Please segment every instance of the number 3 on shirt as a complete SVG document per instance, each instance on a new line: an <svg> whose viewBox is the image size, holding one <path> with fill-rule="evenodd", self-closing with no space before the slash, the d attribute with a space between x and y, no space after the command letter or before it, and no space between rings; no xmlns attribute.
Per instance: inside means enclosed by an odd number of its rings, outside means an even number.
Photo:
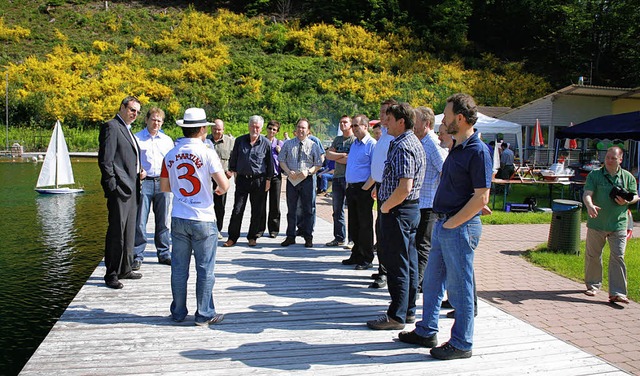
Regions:
<svg viewBox="0 0 640 376"><path fill-rule="evenodd" d="M199 193L201 189L201 183L199 179L194 175L196 172L195 167L192 165L187 163L183 163L179 165L178 164L177 169L186 168L186 173L182 175L178 176L178 179L184 179L190 182L193 187L191 191L187 191L186 189L182 188L178 189L183 196L187 197L195 195Z"/></svg>

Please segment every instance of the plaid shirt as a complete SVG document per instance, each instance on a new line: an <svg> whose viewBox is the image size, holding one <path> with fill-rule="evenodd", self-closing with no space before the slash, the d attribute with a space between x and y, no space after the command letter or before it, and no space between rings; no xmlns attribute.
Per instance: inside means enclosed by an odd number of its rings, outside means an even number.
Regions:
<svg viewBox="0 0 640 376"><path fill-rule="evenodd" d="M415 200L419 198L420 190L424 180L426 164L426 156L423 148L419 140L415 136L412 131L406 131L393 140L390 144L386 162L385 163L382 181L378 195L379 200L386 201L398 186L401 178L413 179L413 186L406 200Z"/></svg>
<svg viewBox="0 0 640 376"><path fill-rule="evenodd" d="M448 154L446 149L440 147L438 138L434 131L430 130L421 141L423 147L426 155L426 169L425 176L422 187L420 190L419 207L422 209L433 207L433 202L440 180L443 164Z"/></svg>
<svg viewBox="0 0 640 376"><path fill-rule="evenodd" d="M284 142L278 157L280 163L285 162L290 171L296 171L307 170L314 166L322 167L321 151L319 146L308 137L301 141L297 138L293 138Z"/></svg>

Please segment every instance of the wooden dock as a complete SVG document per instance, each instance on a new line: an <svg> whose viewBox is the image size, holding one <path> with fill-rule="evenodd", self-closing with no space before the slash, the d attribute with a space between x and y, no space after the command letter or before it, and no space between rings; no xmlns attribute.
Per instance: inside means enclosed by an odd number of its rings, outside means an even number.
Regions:
<svg viewBox="0 0 640 376"><path fill-rule="evenodd" d="M475 326L473 357L465 360L437 361L429 356L428 349L414 347L397 341L398 331L371 331L363 323L385 312L389 299L387 290L367 289L372 271L356 271L339 263L350 254L347 249L323 247L324 243L332 240L332 224L318 217L315 230L314 248L308 249L299 244L285 248L278 245L283 239L258 238L258 247L248 248L244 238L233 248L218 247L214 297L217 311L226 314L224 322L206 328L193 325L195 306L195 271L192 264L188 303L190 314L185 322L177 324L169 319L170 292L170 267L158 264L153 246L149 244L142 268L143 279L133 281L124 279L125 289L110 290L103 284L104 266L100 264L22 371L21 375L131 375L170 374L209 375L286 374L302 372L331 375L386 374L392 373L447 375L512 375L516 374L573 375L619 375L625 372L508 314L481 300ZM447 341L453 320L446 319L442 310L440 342ZM248 228L248 218L244 217L243 229ZM412 330L414 325L407 325L406 330ZM226 202L234 202L231 194ZM282 229L287 228L284 216Z"/></svg>

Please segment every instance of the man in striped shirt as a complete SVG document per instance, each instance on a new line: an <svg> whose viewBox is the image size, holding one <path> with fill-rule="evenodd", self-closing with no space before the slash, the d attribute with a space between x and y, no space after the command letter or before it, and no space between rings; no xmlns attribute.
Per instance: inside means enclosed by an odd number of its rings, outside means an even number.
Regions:
<svg viewBox="0 0 640 376"><path fill-rule="evenodd" d="M425 152L419 140L414 136L415 112L408 103L390 105L386 110L388 133L396 138L390 144L387 159L385 163L382 182L377 196L381 205L380 210L381 216L380 221L381 237L378 241L386 251L382 254L384 264L387 270L387 285L392 300L386 313L375 320L367 321L367 327L376 330L394 330L403 329L406 322L415 322L416 298L418 285L417 252L415 246L415 236L420 217L419 204L419 196L425 173Z"/></svg>
<svg viewBox="0 0 640 376"><path fill-rule="evenodd" d="M420 193L419 203L420 213L420 221L416 235L416 247L418 255L418 289L421 290L424 273L431 248L431 236L434 224L437 218L436 214L433 211L433 202L436 191L440 182L440 177L444 161L447 156L447 151L440 146L438 138L433 129L433 125L435 121L435 116L433 110L427 107L416 107L416 124L414 129L414 133L421 143L425 151L426 157L426 169L425 176Z"/></svg>

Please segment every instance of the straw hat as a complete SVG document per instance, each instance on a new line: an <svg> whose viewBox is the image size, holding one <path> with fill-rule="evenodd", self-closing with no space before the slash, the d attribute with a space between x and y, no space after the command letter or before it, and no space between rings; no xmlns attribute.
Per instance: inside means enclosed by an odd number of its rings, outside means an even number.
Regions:
<svg viewBox="0 0 640 376"><path fill-rule="evenodd" d="M213 123L208 122L206 118L206 114L204 109L200 108L187 108L184 114L184 118L176 121L176 124L182 127L199 127L213 125Z"/></svg>

